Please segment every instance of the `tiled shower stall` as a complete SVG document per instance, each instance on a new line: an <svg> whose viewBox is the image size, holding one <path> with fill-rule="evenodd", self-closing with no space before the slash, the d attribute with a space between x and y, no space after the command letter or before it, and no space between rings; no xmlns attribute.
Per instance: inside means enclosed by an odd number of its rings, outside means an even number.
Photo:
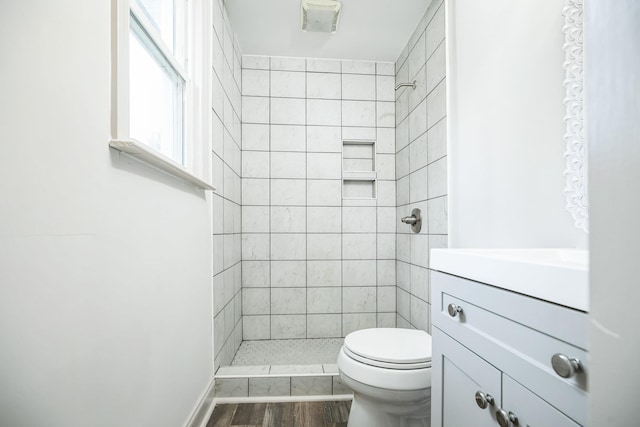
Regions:
<svg viewBox="0 0 640 427"><path fill-rule="evenodd" d="M214 279L213 283L215 368L218 372L218 395L339 394L345 392L337 380L334 357L316 349L339 347L340 339L353 330L371 327L410 327L430 331L429 249L447 246L446 177L446 127L444 2L437 0L432 3L396 63L241 55L224 8L214 8L213 94L214 104L213 182L222 183L213 198ZM399 218L420 207L424 221L420 234L414 234ZM297 366L281 366L284 352L296 354ZM416 86L394 90L396 84L416 81Z"/></svg>

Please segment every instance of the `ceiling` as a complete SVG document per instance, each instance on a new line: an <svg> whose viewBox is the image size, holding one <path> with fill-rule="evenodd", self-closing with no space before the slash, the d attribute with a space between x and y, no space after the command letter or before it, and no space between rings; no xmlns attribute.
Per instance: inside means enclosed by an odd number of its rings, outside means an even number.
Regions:
<svg viewBox="0 0 640 427"><path fill-rule="evenodd" d="M301 30L300 19L300 0L224 0L231 21L240 43L242 54L320 58L353 59L395 62L432 0L343 0L341 15L336 34L305 32Z"/></svg>

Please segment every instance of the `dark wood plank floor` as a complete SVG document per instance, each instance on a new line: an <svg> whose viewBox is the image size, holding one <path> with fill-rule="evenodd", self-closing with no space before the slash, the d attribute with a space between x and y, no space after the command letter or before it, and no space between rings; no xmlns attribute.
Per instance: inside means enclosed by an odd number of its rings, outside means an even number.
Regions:
<svg viewBox="0 0 640 427"><path fill-rule="evenodd" d="M334 427L346 427L348 418L351 401L321 401L319 402L288 402L266 403L222 404L217 404L206 427Z"/></svg>

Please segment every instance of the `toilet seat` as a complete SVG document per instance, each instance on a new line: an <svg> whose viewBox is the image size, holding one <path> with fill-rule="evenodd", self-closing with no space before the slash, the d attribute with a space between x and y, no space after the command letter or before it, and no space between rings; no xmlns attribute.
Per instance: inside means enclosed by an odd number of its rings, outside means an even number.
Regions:
<svg viewBox="0 0 640 427"><path fill-rule="evenodd" d="M343 349L346 355L357 361L373 366L389 369L407 370L429 368L431 364L431 355L432 351L431 338L426 332L419 330L392 328L374 328L365 329L350 333L345 339Z"/></svg>

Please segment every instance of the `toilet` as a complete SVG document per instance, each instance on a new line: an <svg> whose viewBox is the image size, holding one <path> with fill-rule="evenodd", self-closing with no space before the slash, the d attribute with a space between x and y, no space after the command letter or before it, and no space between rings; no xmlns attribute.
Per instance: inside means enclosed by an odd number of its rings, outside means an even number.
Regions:
<svg viewBox="0 0 640 427"><path fill-rule="evenodd" d="M342 382L352 390L354 394L347 427L430 427L431 379L431 357L432 351L431 336L424 331L394 328L373 328L356 331L347 335L338 356L337 364Z"/></svg>

